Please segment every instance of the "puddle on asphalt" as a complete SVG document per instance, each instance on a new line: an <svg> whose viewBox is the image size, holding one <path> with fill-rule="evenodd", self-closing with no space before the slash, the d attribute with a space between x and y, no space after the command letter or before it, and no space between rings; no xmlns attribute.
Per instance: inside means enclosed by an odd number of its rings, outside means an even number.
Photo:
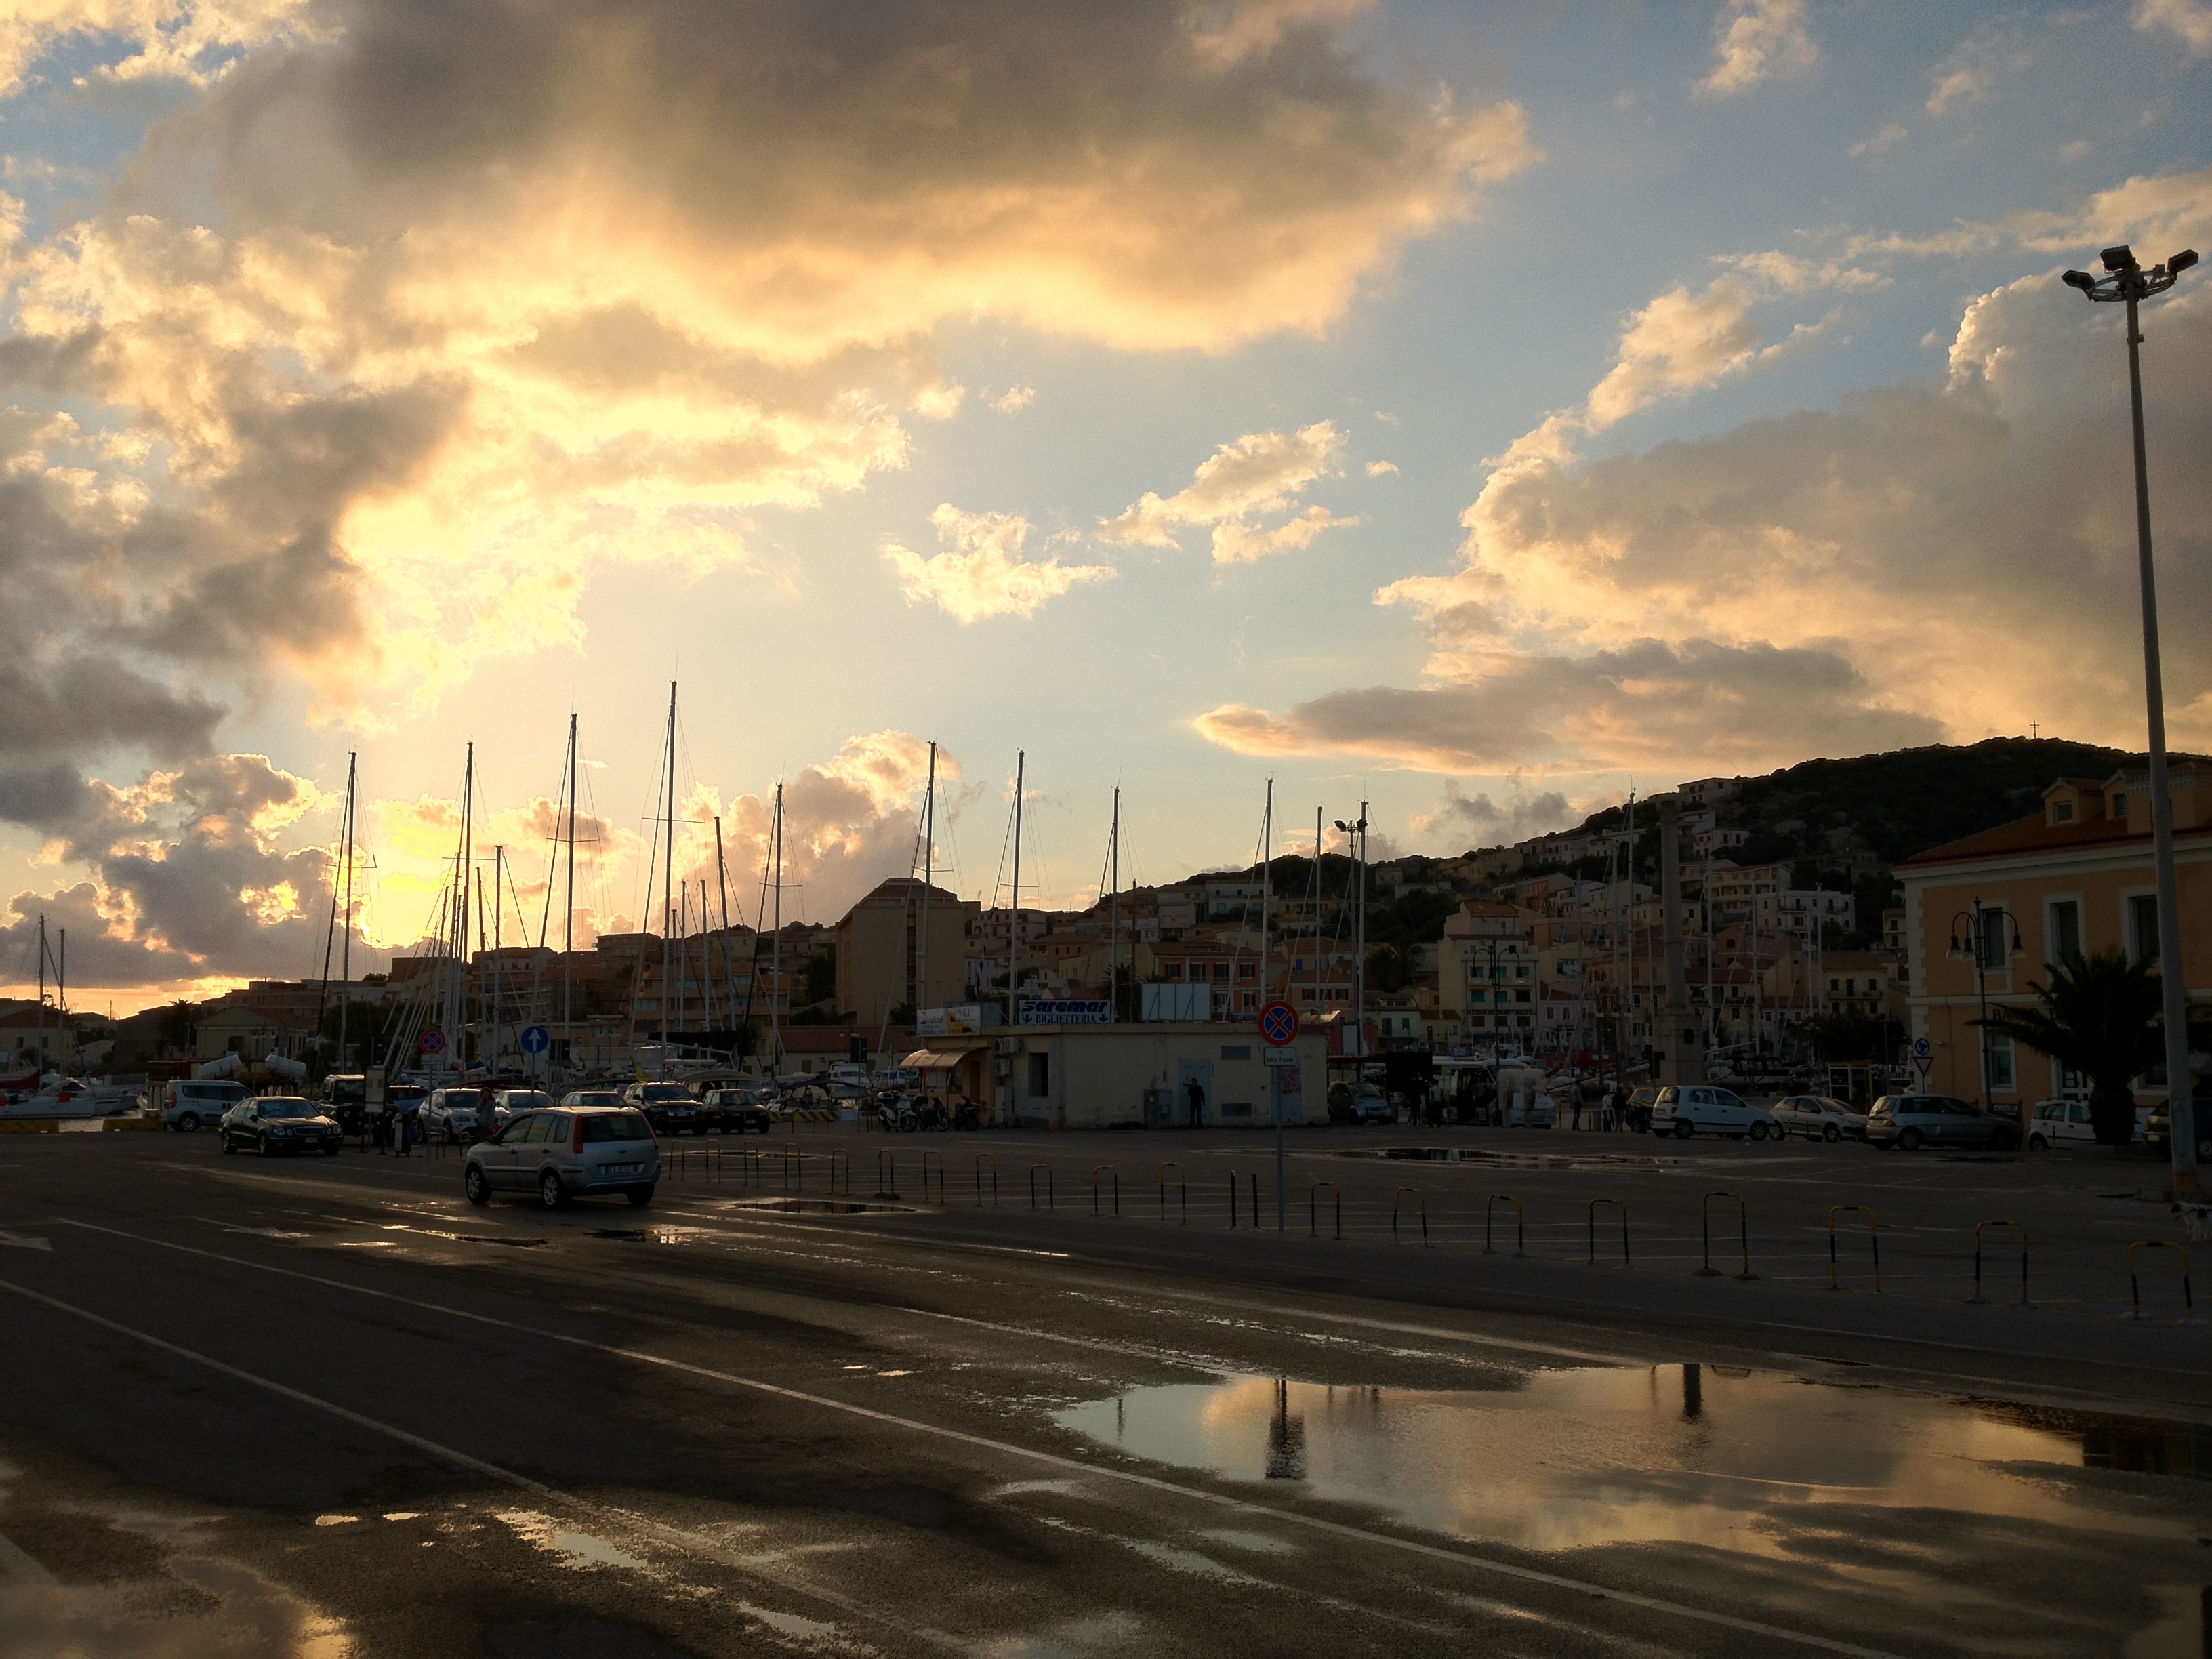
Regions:
<svg viewBox="0 0 2212 1659"><path fill-rule="evenodd" d="M730 1200L728 1207L741 1210L809 1214L918 1213L915 1207L896 1203L854 1200L783 1197Z"/></svg>
<svg viewBox="0 0 2212 1659"><path fill-rule="evenodd" d="M1325 1386L1242 1375L1212 1384L1153 1385L1058 1413L1058 1423L1131 1454L1245 1481L1294 1483L1307 1496L1370 1504L1408 1523L1448 1534L1546 1550L1658 1541L1687 1543L1769 1558L1791 1558L1791 1532L1820 1524L1823 1506L1941 1510L2169 1539L2194 1535L2193 1528L2099 1501L2100 1493L2056 1477L2069 1468L2212 1478L2212 1432L1810 1382L1781 1374L1690 1365L1647 1369L1583 1369L1530 1373L1517 1388L1493 1391L1433 1392Z"/></svg>
<svg viewBox="0 0 2212 1659"><path fill-rule="evenodd" d="M1692 1162L1687 1158L1670 1156L1504 1152L1484 1148L1419 1146L1396 1146L1340 1150L1328 1156L1350 1158L1469 1164L1481 1167L1576 1170L1675 1167Z"/></svg>

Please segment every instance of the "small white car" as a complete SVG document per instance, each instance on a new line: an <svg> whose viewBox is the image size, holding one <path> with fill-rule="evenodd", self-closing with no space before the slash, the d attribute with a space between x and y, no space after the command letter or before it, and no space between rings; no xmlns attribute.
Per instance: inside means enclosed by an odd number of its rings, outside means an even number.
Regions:
<svg viewBox="0 0 2212 1659"><path fill-rule="evenodd" d="M2044 1151L2059 1146L2095 1146L2096 1141L2087 1102L2080 1100L2052 1099L2038 1103L2033 1106L2027 1144L2032 1151ZM2132 1139L2136 1145L2145 1143L2147 1121L2153 1109L2138 1106Z"/></svg>
<svg viewBox="0 0 2212 1659"><path fill-rule="evenodd" d="M488 1125L487 1109L482 1091L474 1087L450 1087L434 1090L422 1103L419 1120L424 1139L441 1135L450 1139L476 1135L481 1126Z"/></svg>
<svg viewBox="0 0 2212 1659"><path fill-rule="evenodd" d="M1699 1133L1762 1140L1783 1133L1776 1119L1765 1110L1750 1104L1728 1089L1709 1085L1684 1085L1662 1087L1652 1108L1650 1130L1653 1134L1687 1139Z"/></svg>
<svg viewBox="0 0 2212 1659"><path fill-rule="evenodd" d="M1767 1109L1784 1138L1792 1133L1832 1142L1848 1138L1864 1141L1867 1134L1867 1116L1843 1101L1828 1097L1812 1095L1795 1095L1778 1099Z"/></svg>

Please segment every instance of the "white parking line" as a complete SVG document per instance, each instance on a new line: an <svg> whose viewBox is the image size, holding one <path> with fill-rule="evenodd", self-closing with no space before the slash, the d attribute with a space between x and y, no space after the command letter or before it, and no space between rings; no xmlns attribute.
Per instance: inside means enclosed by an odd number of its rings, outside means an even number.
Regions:
<svg viewBox="0 0 2212 1659"><path fill-rule="evenodd" d="M1247 1518L1274 1521L1532 1584L1596 1597L1691 1621L1742 1632L1857 1659L1902 1659L1899 1656L1813 1633L1619 1589L1587 1580L1499 1561L1479 1554L1344 1523L1126 1469L1107 1467L688 1362L274 1266L77 1221L74 1225L142 1244L317 1285L801 1403L927 1437L1222 1508ZM283 1385L252 1375L3 1279L0 1287L361 1425L514 1485L576 1502L517 1474ZM678 1537L690 1535L615 1511ZM808 1589L804 1593L835 1601L828 1592Z"/></svg>

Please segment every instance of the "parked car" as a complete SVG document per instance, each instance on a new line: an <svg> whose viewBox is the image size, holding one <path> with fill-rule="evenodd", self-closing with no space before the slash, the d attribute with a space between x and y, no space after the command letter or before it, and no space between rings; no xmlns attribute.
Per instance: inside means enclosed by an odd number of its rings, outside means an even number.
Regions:
<svg viewBox="0 0 2212 1659"><path fill-rule="evenodd" d="M229 1081L181 1079L163 1085L160 1115L165 1125L181 1133L195 1133L204 1125L217 1126L228 1109L248 1096L245 1085Z"/></svg>
<svg viewBox="0 0 2212 1659"><path fill-rule="evenodd" d="M619 1109L624 1104L621 1091L611 1089L584 1089L571 1091L563 1095L558 1104L561 1108L599 1107Z"/></svg>
<svg viewBox="0 0 2212 1659"><path fill-rule="evenodd" d="M628 1108L581 1107L535 1111L517 1118L491 1137L471 1147L463 1164L464 1194L471 1204L486 1205L500 1192L532 1192L545 1209L561 1208L576 1196L620 1194L640 1208L651 1202L659 1170L657 1140L644 1113Z"/></svg>
<svg viewBox="0 0 2212 1659"><path fill-rule="evenodd" d="M1699 1133L1762 1140L1782 1133L1778 1122L1767 1110L1747 1103L1729 1089L1709 1085L1686 1085L1662 1086L1651 1108L1650 1133L1687 1139Z"/></svg>
<svg viewBox="0 0 2212 1659"><path fill-rule="evenodd" d="M2147 1109L2137 1109L2137 1139L2149 1143L2163 1155L2170 1156L2170 1110L2167 1102L2161 1101ZM2203 1092L2201 1085L2191 1101L2197 1138L2197 1155L2200 1162L2212 1163L2212 1097Z"/></svg>
<svg viewBox="0 0 2212 1659"><path fill-rule="evenodd" d="M1626 1108L1626 1128L1636 1133L1648 1132L1650 1127L1651 1111L1661 1092L1659 1085L1644 1085L1632 1091Z"/></svg>
<svg viewBox="0 0 2212 1659"><path fill-rule="evenodd" d="M1869 1109L1868 1140L1876 1147L1912 1151L1930 1143L1946 1146L1968 1146L1996 1152L2008 1152L2018 1145L2018 1130L2010 1119L1984 1113L1970 1103L1954 1097L1924 1095L1881 1096Z"/></svg>
<svg viewBox="0 0 2212 1659"><path fill-rule="evenodd" d="M1784 1138L1794 1133L1833 1142L1847 1138L1863 1140L1866 1139L1868 1116L1845 1102L1825 1096L1798 1094L1778 1099L1767 1109Z"/></svg>
<svg viewBox="0 0 2212 1659"><path fill-rule="evenodd" d="M622 1104L642 1112L656 1133L676 1136L688 1132L703 1135L706 1132L698 1101L685 1084L670 1081L634 1083L623 1091Z"/></svg>
<svg viewBox="0 0 2212 1659"><path fill-rule="evenodd" d="M1331 1085L1327 1093L1327 1107L1330 1121L1335 1122L1391 1124L1396 1122L1396 1111L1379 1085L1364 1083L1356 1085L1340 1081Z"/></svg>
<svg viewBox="0 0 2212 1659"><path fill-rule="evenodd" d="M754 1091L730 1088L709 1089L700 1103L703 1133L710 1130L726 1134L755 1130L764 1134L769 1132L774 1116Z"/></svg>
<svg viewBox="0 0 2212 1659"><path fill-rule="evenodd" d="M421 1105L419 1120L424 1139L442 1136L449 1140L475 1136L481 1128L489 1127L483 1091L473 1087L446 1087L431 1091Z"/></svg>
<svg viewBox="0 0 2212 1659"><path fill-rule="evenodd" d="M501 1127L528 1111L551 1108L555 1104L552 1097L542 1091L526 1089L507 1089L495 1091L492 1097L492 1109L495 1120L494 1127Z"/></svg>
<svg viewBox="0 0 2212 1659"><path fill-rule="evenodd" d="M2096 1144L2093 1121L2086 1100L2052 1099L2037 1103L2032 1109L2027 1143L2031 1150L2041 1151L2061 1146L2093 1146ZM2154 1107L2137 1107L2132 1137L2134 1144L2165 1146L2167 1119L2163 1103ZM2203 1155L2212 1159L2212 1151ZM2212 1116L2203 1120L2212 1125Z"/></svg>
<svg viewBox="0 0 2212 1659"><path fill-rule="evenodd" d="M298 1097L266 1097L240 1100L225 1113L219 1124L222 1152L232 1154L244 1146L266 1158L283 1153L319 1151L333 1157L342 1150L342 1133L335 1119L325 1115L321 1103Z"/></svg>

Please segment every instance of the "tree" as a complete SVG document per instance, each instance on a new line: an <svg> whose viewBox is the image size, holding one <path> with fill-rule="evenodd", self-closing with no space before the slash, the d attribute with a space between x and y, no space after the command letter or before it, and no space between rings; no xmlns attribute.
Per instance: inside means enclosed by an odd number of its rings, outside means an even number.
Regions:
<svg viewBox="0 0 2212 1659"><path fill-rule="evenodd" d="M1384 945L1369 953L1368 977L1377 990L1387 993L1401 990L1413 980L1415 965L1412 950L1395 945Z"/></svg>
<svg viewBox="0 0 2212 1659"><path fill-rule="evenodd" d="M2029 982L2039 1006L2033 1008L2002 1008L1974 1024L2003 1034L2091 1080L2089 1106L2096 1142L2122 1148L2134 1139L2135 1109L2130 1080L2155 1061L2160 1053L2160 989L2148 958L2130 962L2119 949L2109 949L2086 958L2075 953L2051 968L2049 985Z"/></svg>

